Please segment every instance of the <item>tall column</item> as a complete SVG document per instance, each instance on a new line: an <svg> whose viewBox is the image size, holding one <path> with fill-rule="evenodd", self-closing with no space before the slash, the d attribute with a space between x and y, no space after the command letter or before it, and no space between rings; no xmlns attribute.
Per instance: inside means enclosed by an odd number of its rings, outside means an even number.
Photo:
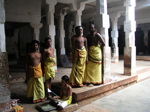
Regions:
<svg viewBox="0 0 150 112"><path fill-rule="evenodd" d="M64 23L64 16L67 14L66 9L62 9L59 16L60 16L59 21L59 30L60 34L59 32L60 36L59 34L60 43L61 55L65 55L66 53L64 43L65 45L64 40L65 36Z"/></svg>
<svg viewBox="0 0 150 112"><path fill-rule="evenodd" d="M68 34L69 40L69 46L70 50L72 46L71 43L71 38L74 34L74 26L73 28L74 24L74 21L70 21Z"/></svg>
<svg viewBox="0 0 150 112"><path fill-rule="evenodd" d="M75 26L81 26L82 24L81 15L82 17L82 11L84 10L85 6L85 4L80 4L79 8L77 4L73 4L76 11L75 12Z"/></svg>
<svg viewBox="0 0 150 112"><path fill-rule="evenodd" d="M16 59L19 59L19 53L18 49L19 51L18 44L18 40L19 30L17 29L15 29L14 34L15 44L14 42L15 46L14 44L15 47Z"/></svg>
<svg viewBox="0 0 150 112"><path fill-rule="evenodd" d="M120 13L114 13L110 16L112 23L112 29L111 33L112 41L112 60L111 61L115 63L117 63L119 59L118 43L118 22L117 24L118 20L119 16L120 18Z"/></svg>
<svg viewBox="0 0 150 112"><path fill-rule="evenodd" d="M109 19L109 15L107 13L107 0L96 0L96 16L95 25L97 29L97 31L101 34L105 41L105 45L103 49L103 68L104 66L103 70L104 74L103 72L104 76L104 82L107 81L107 78L110 74L111 57L111 53L110 50L111 52L109 45L108 29L110 25Z"/></svg>
<svg viewBox="0 0 150 112"><path fill-rule="evenodd" d="M39 39L40 33L40 28L43 26L42 23L30 23L31 27L33 27L34 31L33 38L33 40L37 40L40 41L40 37Z"/></svg>
<svg viewBox="0 0 150 112"><path fill-rule="evenodd" d="M5 31L4 25L5 21L5 13L4 4L4 0L0 0L0 112L3 112L9 109L10 107L9 103L10 101L10 91L9 76L8 61L6 50Z"/></svg>
<svg viewBox="0 0 150 112"><path fill-rule="evenodd" d="M124 74L127 75L131 76L132 75L136 73L136 54L135 39L136 21L135 23L135 0L125 0L124 5L126 9L125 18L124 24L125 38L125 42L124 57Z"/></svg>
<svg viewBox="0 0 150 112"><path fill-rule="evenodd" d="M57 60L56 52L55 45L55 37L56 33L55 29L54 18L55 6L57 3L57 1L55 0L46 0L47 6L46 15L47 13L46 18L48 27L47 25L47 36L50 36L52 40L52 48L53 46L55 53L54 51L54 56L56 59ZM55 65L55 70L57 70L57 65Z"/></svg>
<svg viewBox="0 0 150 112"><path fill-rule="evenodd" d="M47 4L48 4L47 7L47 13L46 11L47 15L46 18L47 16L47 23L48 27L47 32L47 36L50 36L52 40L52 47L55 48L55 34L56 34L54 22L54 18L55 6L57 2L58 1L54 0L49 1L51 0L46 0Z"/></svg>
<svg viewBox="0 0 150 112"><path fill-rule="evenodd" d="M149 24L146 24L148 25L141 26L142 31L143 29L144 34L144 38L143 39L144 43L144 47L146 48L144 48L144 52L147 56L148 52L148 36L149 28Z"/></svg>

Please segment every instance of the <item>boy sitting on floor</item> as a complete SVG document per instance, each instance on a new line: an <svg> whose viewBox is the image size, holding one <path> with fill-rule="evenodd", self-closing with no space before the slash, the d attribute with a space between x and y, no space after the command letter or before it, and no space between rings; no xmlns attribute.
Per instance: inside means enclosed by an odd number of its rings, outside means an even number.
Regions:
<svg viewBox="0 0 150 112"><path fill-rule="evenodd" d="M63 75L65 76L62 76L61 81L62 86L60 94L60 96L55 96L52 98L53 97L49 97L49 98L53 104L59 108L59 109L63 109L64 108L68 105L71 104L72 100L72 87L68 84L69 82L69 77L67 75Z"/></svg>

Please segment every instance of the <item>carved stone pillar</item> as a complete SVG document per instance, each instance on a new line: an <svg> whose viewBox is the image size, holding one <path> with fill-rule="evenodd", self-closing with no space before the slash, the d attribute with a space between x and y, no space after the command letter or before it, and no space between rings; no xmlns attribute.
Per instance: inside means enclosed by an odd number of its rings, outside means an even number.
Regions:
<svg viewBox="0 0 150 112"><path fill-rule="evenodd" d="M114 63L117 63L119 59L118 43L118 22L117 24L118 20L119 16L120 18L120 13L113 13L112 15L111 13L110 19L111 17L112 25L112 29L111 33L112 41L112 51L111 49L112 53L112 60L110 60Z"/></svg>
<svg viewBox="0 0 150 112"><path fill-rule="evenodd" d="M106 77L109 75L110 75L111 58L111 54L109 44L108 29L110 25L109 19L109 15L107 13L107 0L96 0L96 18L95 23L96 23L95 25L97 29L97 31L101 34L105 41L105 45L103 51L103 65L104 83L107 79Z"/></svg>
<svg viewBox="0 0 150 112"><path fill-rule="evenodd" d="M6 50L6 43L5 39L6 41L5 32L4 24L5 22L5 13L4 4L4 0L0 0L0 112L3 112L9 109L10 107L9 102L10 104L10 91L9 76L8 61Z"/></svg>
<svg viewBox="0 0 150 112"><path fill-rule="evenodd" d="M135 74L136 72L136 54L135 39L136 22L135 19L135 4L136 4L135 0L125 0L124 5L126 10L125 17L124 25L125 37L125 42L124 57L124 73L125 75L129 75L130 76Z"/></svg>
<svg viewBox="0 0 150 112"><path fill-rule="evenodd" d="M33 40L37 40L40 41L40 37L39 39L40 33L40 28L43 26L42 23L30 23L31 27L33 27L34 31L33 38Z"/></svg>
<svg viewBox="0 0 150 112"><path fill-rule="evenodd" d="M62 9L59 16L60 16L59 23L59 34L60 44L60 48L61 52L60 53L61 55L65 55L66 53L64 43L65 45L64 40L65 36L64 23L64 17L67 13L65 9Z"/></svg>

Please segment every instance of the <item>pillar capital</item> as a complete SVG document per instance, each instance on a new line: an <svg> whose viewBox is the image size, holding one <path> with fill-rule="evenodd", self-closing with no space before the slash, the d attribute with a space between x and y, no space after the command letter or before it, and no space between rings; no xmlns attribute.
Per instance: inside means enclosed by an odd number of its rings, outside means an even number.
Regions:
<svg viewBox="0 0 150 112"><path fill-rule="evenodd" d="M81 4L80 3L79 8L77 4L73 4L75 11L74 15L75 13L75 26L81 26L81 20L82 22L81 18L82 12L84 10L85 6L85 4Z"/></svg>
<svg viewBox="0 0 150 112"><path fill-rule="evenodd" d="M46 4L50 5L54 5L54 7L57 3L57 0L45 0L46 2Z"/></svg>
<svg viewBox="0 0 150 112"><path fill-rule="evenodd" d="M76 11L78 10L83 11L85 9L85 5L86 4L82 3L75 2L71 4L73 10Z"/></svg>
<svg viewBox="0 0 150 112"><path fill-rule="evenodd" d="M0 24L4 24L5 22L5 13L4 4L4 0L0 0Z"/></svg>
<svg viewBox="0 0 150 112"><path fill-rule="evenodd" d="M41 40L39 39L40 29L43 25L42 23L30 23L31 27L35 28L34 29L34 32L33 39L37 40Z"/></svg>
<svg viewBox="0 0 150 112"><path fill-rule="evenodd" d="M136 5L136 1L134 0L125 0L124 5L125 7L129 7L130 6L135 7Z"/></svg>
<svg viewBox="0 0 150 112"><path fill-rule="evenodd" d="M39 29L44 25L41 23L30 23L31 27Z"/></svg>
<svg viewBox="0 0 150 112"><path fill-rule="evenodd" d="M61 9L60 14L60 16L65 16L67 13L68 7Z"/></svg>
<svg viewBox="0 0 150 112"><path fill-rule="evenodd" d="M121 15L121 13L119 12L115 13L112 13L109 15L112 22L114 21L118 21L118 19Z"/></svg>

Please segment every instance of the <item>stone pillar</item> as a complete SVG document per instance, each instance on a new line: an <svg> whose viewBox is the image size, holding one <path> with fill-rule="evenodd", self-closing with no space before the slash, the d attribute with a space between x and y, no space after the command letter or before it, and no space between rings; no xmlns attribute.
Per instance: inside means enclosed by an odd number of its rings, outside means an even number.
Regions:
<svg viewBox="0 0 150 112"><path fill-rule="evenodd" d="M118 49L119 51L118 46L118 22L117 24L118 20L119 16L120 18L120 13L113 13L112 15L111 13L110 19L111 17L112 25L112 29L111 33L112 41L112 60L110 60L114 63L117 63L119 59L119 53Z"/></svg>
<svg viewBox="0 0 150 112"><path fill-rule="evenodd" d="M77 26L81 26L82 24L81 15L82 17L82 11L84 10L85 6L85 4L80 4L79 8L77 4L73 4L76 11L75 12L75 28Z"/></svg>
<svg viewBox="0 0 150 112"><path fill-rule="evenodd" d="M64 16L67 14L66 9L62 9L59 16L59 33L60 31L59 35L60 33L59 37L60 41L60 45L61 53L60 51L61 55L65 55L66 53L64 43L65 45L64 40L65 36L64 23Z"/></svg>
<svg viewBox="0 0 150 112"><path fill-rule="evenodd" d="M70 50L72 48L71 39L71 38L74 34L74 21L70 21L68 34L69 40L69 44Z"/></svg>
<svg viewBox="0 0 150 112"><path fill-rule="evenodd" d="M18 38L19 30L17 29L15 29L14 34L15 44L14 42L16 56L16 59L19 59L19 53L18 42Z"/></svg>
<svg viewBox="0 0 150 112"><path fill-rule="evenodd" d="M55 36L56 34L54 22L54 18L55 6L57 2L58 1L54 0L49 1L51 0L46 0L46 1L48 5L47 6L47 12L46 10L47 16L46 15L47 19L47 23L48 27L47 32L47 36L50 36L52 40L52 47L55 48Z"/></svg>
<svg viewBox="0 0 150 112"><path fill-rule="evenodd" d="M107 82L107 78L110 74L111 58L111 54L109 44L108 29L110 25L109 19L109 15L107 13L107 0L96 0L96 16L95 25L97 29L97 31L101 34L105 41L105 45L103 49L103 68L104 82Z"/></svg>
<svg viewBox="0 0 150 112"><path fill-rule="evenodd" d="M47 23L47 36L50 36L52 40L52 46L54 49L54 56L56 59L57 60L56 52L55 45L55 36L56 34L54 22L54 18L55 6L57 3L57 1L55 0L46 0L47 6L46 15L47 13L46 17ZM57 65L55 65L55 69L57 72Z"/></svg>
<svg viewBox="0 0 150 112"><path fill-rule="evenodd" d="M40 37L39 39L40 33L40 28L43 26L42 23L30 23L31 27L33 27L34 31L33 38L33 40L37 40L40 41Z"/></svg>
<svg viewBox="0 0 150 112"><path fill-rule="evenodd" d="M4 0L0 0L0 33L1 31L0 36L0 112L3 112L9 109L10 107L9 103L10 101L10 91L9 76L8 61L6 50L5 31L4 25L5 21L5 13L4 4Z"/></svg>
<svg viewBox="0 0 150 112"><path fill-rule="evenodd" d="M124 24L125 38L125 42L124 57L124 74L130 76L135 74L136 72L136 54L135 39L136 21L135 23L135 4L136 4L135 0L125 0L124 5L126 9L125 18Z"/></svg>
<svg viewBox="0 0 150 112"><path fill-rule="evenodd" d="M147 56L148 52L148 38L149 26L145 26L147 27L142 27L142 29L144 33L144 39L143 42L144 40L145 51L144 51Z"/></svg>

